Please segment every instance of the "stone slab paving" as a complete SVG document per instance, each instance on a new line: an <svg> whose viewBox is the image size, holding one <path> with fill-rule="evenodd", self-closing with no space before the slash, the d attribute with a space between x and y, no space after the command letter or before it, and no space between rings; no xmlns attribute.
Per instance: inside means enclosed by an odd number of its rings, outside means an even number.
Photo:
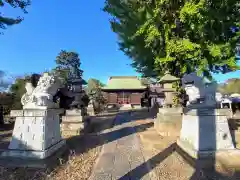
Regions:
<svg viewBox="0 0 240 180"><path fill-rule="evenodd" d="M107 131L103 132L106 136L106 140L98 159L93 169L92 175L90 176L89 180L141 180L139 179L146 180L150 180L152 179L149 172L149 167L145 162L143 154L141 148L140 140L138 136L131 120L131 115L128 113L122 113L117 116L115 122L115 126ZM138 175L141 174L141 177Z"/></svg>

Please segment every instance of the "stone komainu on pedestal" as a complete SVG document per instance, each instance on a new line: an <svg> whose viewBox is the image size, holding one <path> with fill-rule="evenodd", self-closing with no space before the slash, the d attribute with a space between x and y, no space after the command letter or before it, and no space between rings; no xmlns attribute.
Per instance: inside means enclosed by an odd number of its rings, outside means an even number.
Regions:
<svg viewBox="0 0 240 180"><path fill-rule="evenodd" d="M215 94L216 92L216 84L212 84L209 86L205 86L202 78L198 76L194 73L184 75L182 80L182 84L189 98L186 109L184 108L182 120L182 126L179 139L177 143L181 148L191 156L195 158L199 158L206 157L215 156L216 153L228 150L235 150L229 128L226 111L216 108Z"/></svg>
<svg viewBox="0 0 240 180"><path fill-rule="evenodd" d="M44 159L49 156L65 144L65 141L61 138L59 122L59 114L64 112L60 109L48 109L44 110L38 109L25 109L23 110L16 110L11 112L12 116L16 117L13 133L12 139L8 148L9 150L2 153L2 156L8 156L25 158Z"/></svg>
<svg viewBox="0 0 240 180"><path fill-rule="evenodd" d="M23 96L21 100L23 106L23 110L17 110L11 111L11 116L17 117L16 119L12 137L8 150L4 151L1 155L2 157L7 156L14 157L40 159L44 159L52 154L65 144L65 141L61 139L59 120L59 115L63 113L63 109L59 109L57 104L53 102L53 97L61 86L60 81L56 77L52 76L51 77L48 73L44 73L37 83L35 88L32 83L26 83L26 88L27 92Z"/></svg>

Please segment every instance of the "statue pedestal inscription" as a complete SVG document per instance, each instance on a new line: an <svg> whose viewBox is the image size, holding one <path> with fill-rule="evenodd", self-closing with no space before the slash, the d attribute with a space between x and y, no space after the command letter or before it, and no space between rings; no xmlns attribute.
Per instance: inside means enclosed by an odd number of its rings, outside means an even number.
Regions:
<svg viewBox="0 0 240 180"><path fill-rule="evenodd" d="M87 121L85 121L85 117L83 115L81 110L79 109L75 109L71 110L66 110L66 115L62 117L61 129L62 135L67 136L78 135L80 134L82 130L84 130L87 125Z"/></svg>
<svg viewBox="0 0 240 180"><path fill-rule="evenodd" d="M0 163L6 166L42 167L48 166L48 161L52 162L57 160L56 156L58 156L64 152L65 145L65 141L61 137L60 129L59 116L65 111L58 108L58 104L53 101L53 97L61 86L60 80L56 77L45 72L39 79L38 81L32 81L35 79L31 77L31 82L26 83L25 87L27 92L21 97L21 102L23 106L23 110L16 110L11 112L11 116L16 117L12 138L7 150L4 150L1 154Z"/></svg>
<svg viewBox="0 0 240 180"><path fill-rule="evenodd" d="M15 125L13 132L12 139L9 145L8 150L2 152L1 155L3 157L14 157L21 158L40 159L44 159L52 155L56 151L64 145L65 145L65 141L61 138L59 122L59 115L64 111L61 109L49 109L45 110L37 109L26 109L22 110L16 110L10 113L16 117Z"/></svg>
<svg viewBox="0 0 240 180"><path fill-rule="evenodd" d="M208 157L216 154L217 152L229 150L235 150L230 132L226 115L226 112L221 111L221 109L213 109L215 108L209 109L185 109L182 119L182 127L179 139L177 143L184 151L194 158Z"/></svg>

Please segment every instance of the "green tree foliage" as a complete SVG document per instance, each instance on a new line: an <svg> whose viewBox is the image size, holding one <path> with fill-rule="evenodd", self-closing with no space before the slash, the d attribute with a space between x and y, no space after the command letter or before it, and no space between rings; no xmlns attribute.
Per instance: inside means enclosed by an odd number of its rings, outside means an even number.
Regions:
<svg viewBox="0 0 240 180"><path fill-rule="evenodd" d="M0 106L1 106L3 107L3 111L4 115L9 114L14 101L13 100L13 95L10 93L4 92L0 92Z"/></svg>
<svg viewBox="0 0 240 180"><path fill-rule="evenodd" d="M218 89L221 93L226 94L231 94L236 93L240 94L240 79L238 78L232 78L234 79L229 79L226 83L219 85Z"/></svg>
<svg viewBox="0 0 240 180"><path fill-rule="evenodd" d="M93 78L90 78L87 83L87 94L92 94L93 93L98 89L99 89L104 86L104 84L98 80Z"/></svg>
<svg viewBox="0 0 240 180"><path fill-rule="evenodd" d="M96 112L100 112L105 104L106 102L106 98L105 100L104 95L102 91L101 92L101 87L102 87L105 85L98 80L92 78L88 80L87 91L86 91L88 95L93 101L94 108Z"/></svg>
<svg viewBox="0 0 240 180"><path fill-rule="evenodd" d="M20 109L22 108L21 99L22 95L26 92L25 85L25 83L28 81L29 82L31 78L30 78L31 76L29 75L25 75L27 76L21 77L16 79L14 83L12 84L10 88L10 92L11 92L13 96L13 100L12 109Z"/></svg>
<svg viewBox="0 0 240 180"><path fill-rule="evenodd" d="M239 1L235 0L218 1L196 0L181 1L163 0L152 0L148 1L144 0L130 0L124 1L106 0L104 10L113 17L110 21L112 29L118 36L120 49L133 60L132 66L139 72L148 75L156 75L160 76L168 69L172 75L180 77L185 73L196 71L200 74L212 79L210 72L221 73L225 73L239 68L236 64L235 49L240 33L232 31L232 27L239 27L240 21Z"/></svg>
<svg viewBox="0 0 240 180"><path fill-rule="evenodd" d="M80 68L81 62L80 64L80 59L78 53L74 52L68 52L64 50L62 50L56 58L56 62L57 66L56 67L53 71L53 73L62 79L65 84L69 79L74 78L81 78L82 76L83 71Z"/></svg>
<svg viewBox="0 0 240 180"><path fill-rule="evenodd" d="M26 7L30 5L31 1L29 0L0 0L0 7L5 8L3 7L8 8L4 6L10 5L11 7L20 9L25 13L27 13L26 8ZM7 26L9 26L21 23L23 19L24 18L19 17L15 18L9 17L4 16L4 14L0 12L0 28L2 29L6 29Z"/></svg>

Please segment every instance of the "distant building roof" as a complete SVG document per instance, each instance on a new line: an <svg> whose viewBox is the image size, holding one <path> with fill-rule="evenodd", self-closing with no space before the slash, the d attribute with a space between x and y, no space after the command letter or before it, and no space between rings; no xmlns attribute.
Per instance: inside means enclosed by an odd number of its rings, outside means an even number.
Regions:
<svg viewBox="0 0 240 180"><path fill-rule="evenodd" d="M127 90L140 89L146 89L147 87L142 84L141 79L140 79L136 76L111 76L108 81L108 82L106 86L101 89L106 90L119 90L123 89Z"/></svg>

